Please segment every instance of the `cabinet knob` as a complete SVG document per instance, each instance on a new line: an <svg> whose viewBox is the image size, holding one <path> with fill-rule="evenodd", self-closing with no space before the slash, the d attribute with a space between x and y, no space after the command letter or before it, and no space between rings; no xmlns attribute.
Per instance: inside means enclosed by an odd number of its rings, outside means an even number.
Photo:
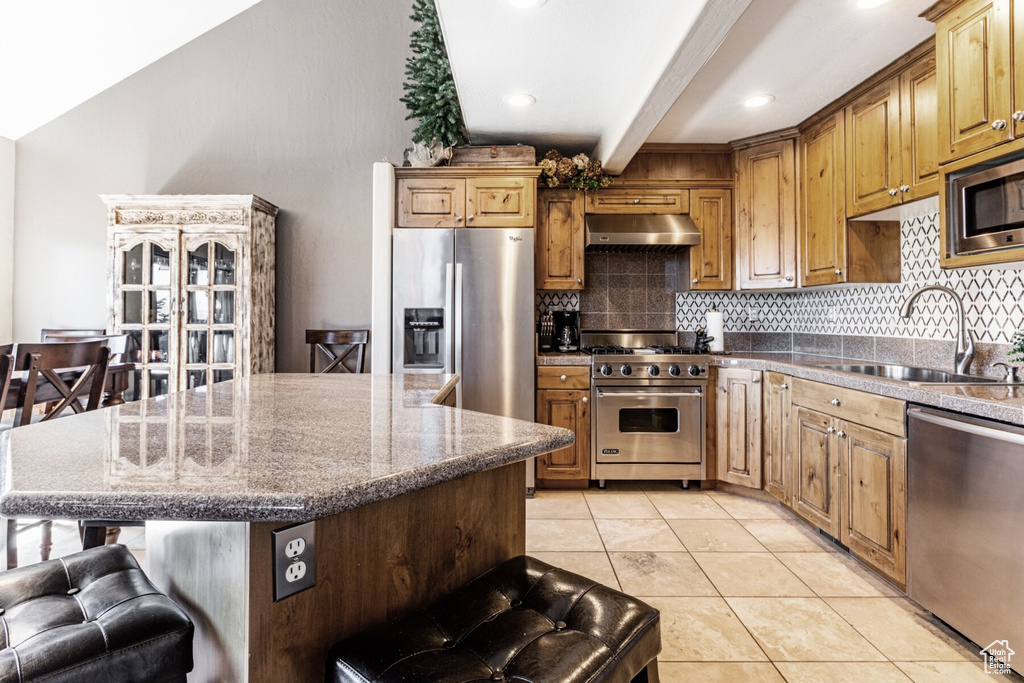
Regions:
<svg viewBox="0 0 1024 683"><path fill-rule="evenodd" d="M578 285L582 285L583 283L582 279L580 278L579 277L576 281L576 282Z"/></svg>
<svg viewBox="0 0 1024 683"><path fill-rule="evenodd" d="M581 398L581 402L585 404L587 404L589 401L589 397L584 396L584 397Z"/></svg>
<svg viewBox="0 0 1024 683"><path fill-rule="evenodd" d="M835 398L830 401L831 405L838 407L842 404L841 403L840 399L836 398Z"/></svg>
<svg viewBox="0 0 1024 683"><path fill-rule="evenodd" d="M787 282L791 282L794 281L794 277L791 275L788 275L784 277Z"/></svg>
<svg viewBox="0 0 1024 683"><path fill-rule="evenodd" d="M992 122L991 127L994 130L999 131L1004 130L1007 126L1006 120L1001 119L997 119Z"/></svg>
<svg viewBox="0 0 1024 683"><path fill-rule="evenodd" d="M560 376L560 381L565 382L567 381L567 375L564 375L564 374Z"/></svg>
<svg viewBox="0 0 1024 683"><path fill-rule="evenodd" d="M841 430L840 429L837 433L840 438L846 438L847 434L845 431Z"/></svg>
<svg viewBox="0 0 1024 683"><path fill-rule="evenodd" d="M760 377L754 376L751 380L752 383L755 384L760 383Z"/></svg>
<svg viewBox="0 0 1024 683"><path fill-rule="evenodd" d="M473 215L469 215L467 218L467 222L471 222L474 220L475 216Z"/></svg>
<svg viewBox="0 0 1024 683"><path fill-rule="evenodd" d="M1024 122L1024 111L1018 110L1013 113L1012 117L1013 121L1020 123L1020 122Z"/></svg>
<svg viewBox="0 0 1024 683"><path fill-rule="evenodd" d="M826 430L827 434L832 434L836 432L836 428L833 426L829 426Z"/></svg>
<svg viewBox="0 0 1024 683"><path fill-rule="evenodd" d="M457 223L461 223L463 218L462 216L456 215L455 218L455 222Z"/></svg>
<svg viewBox="0 0 1024 683"><path fill-rule="evenodd" d="M640 203L640 199L639 198L635 198L633 201L634 204L638 204Z"/></svg>
<svg viewBox="0 0 1024 683"><path fill-rule="evenodd" d="M887 193L891 196L895 196L898 194L898 190L895 188L890 188Z"/></svg>
<svg viewBox="0 0 1024 683"><path fill-rule="evenodd" d="M838 276L843 274L841 269L836 269L834 272L834 274Z"/></svg>
<svg viewBox="0 0 1024 683"><path fill-rule="evenodd" d="M901 185L899 189L902 193L906 193L910 191L910 186L903 184L905 185Z"/></svg>
<svg viewBox="0 0 1024 683"><path fill-rule="evenodd" d="M695 279L692 279L692 284L698 284L699 280L697 278L693 278Z"/></svg>
<svg viewBox="0 0 1024 683"><path fill-rule="evenodd" d="M780 385L780 389L783 390L787 390L789 387L788 383L784 383Z"/></svg>

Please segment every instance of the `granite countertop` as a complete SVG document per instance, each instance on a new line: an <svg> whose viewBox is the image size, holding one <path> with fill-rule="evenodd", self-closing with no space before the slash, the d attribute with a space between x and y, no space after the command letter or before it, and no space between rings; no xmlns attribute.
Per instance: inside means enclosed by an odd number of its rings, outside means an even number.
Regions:
<svg viewBox="0 0 1024 683"><path fill-rule="evenodd" d="M535 359L538 366L589 366L593 363L591 354L582 352L571 352L567 353L555 352L538 352Z"/></svg>
<svg viewBox="0 0 1024 683"><path fill-rule="evenodd" d="M303 521L323 517L557 449L574 442L569 430L430 404L430 400L453 379L442 375L369 375L270 374L259 375L20 428L0 434L1 488L0 514L9 517L134 520Z"/></svg>
<svg viewBox="0 0 1024 683"><path fill-rule="evenodd" d="M907 382L815 367L822 364L836 364L857 362L822 356L782 353L741 353L728 356L712 356L712 365L719 367L735 367L771 371L911 402L1020 425L1024 425L1024 385L1014 386L984 384L970 385L920 385Z"/></svg>

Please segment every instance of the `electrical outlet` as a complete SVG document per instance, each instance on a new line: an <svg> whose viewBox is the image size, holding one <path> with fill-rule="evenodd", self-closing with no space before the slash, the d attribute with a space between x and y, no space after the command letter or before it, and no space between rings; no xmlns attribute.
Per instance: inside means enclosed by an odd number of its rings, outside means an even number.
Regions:
<svg viewBox="0 0 1024 683"><path fill-rule="evenodd" d="M274 570L274 602L315 586L315 522L307 522L272 531L272 539Z"/></svg>

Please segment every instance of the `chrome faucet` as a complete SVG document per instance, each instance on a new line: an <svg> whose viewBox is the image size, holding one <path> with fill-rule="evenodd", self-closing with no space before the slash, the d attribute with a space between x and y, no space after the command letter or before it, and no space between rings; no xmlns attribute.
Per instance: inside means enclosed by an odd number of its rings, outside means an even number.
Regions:
<svg viewBox="0 0 1024 683"><path fill-rule="evenodd" d="M920 294L929 291L940 291L949 294L956 306L958 317L958 326L955 357L955 370L957 374L968 374L975 355L975 346L977 339L974 331L966 329L965 311L961 297L954 290L938 284L923 286L911 293L904 302L900 312L902 318L909 318L913 311L913 303Z"/></svg>

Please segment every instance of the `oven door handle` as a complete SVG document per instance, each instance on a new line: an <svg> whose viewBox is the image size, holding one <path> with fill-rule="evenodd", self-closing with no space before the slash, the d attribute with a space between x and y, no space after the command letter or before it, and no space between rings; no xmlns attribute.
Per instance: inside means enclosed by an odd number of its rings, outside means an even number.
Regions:
<svg viewBox="0 0 1024 683"><path fill-rule="evenodd" d="M692 391L685 391L666 393L668 392L609 392L598 389L598 397L605 397L644 398L651 397L666 398L689 397L700 397L703 393L702 388L697 388Z"/></svg>

